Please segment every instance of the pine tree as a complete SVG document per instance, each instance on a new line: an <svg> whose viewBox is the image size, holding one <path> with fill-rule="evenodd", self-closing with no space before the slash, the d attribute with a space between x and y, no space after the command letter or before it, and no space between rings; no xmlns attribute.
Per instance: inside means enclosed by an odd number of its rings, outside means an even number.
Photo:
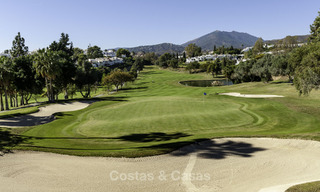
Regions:
<svg viewBox="0 0 320 192"><path fill-rule="evenodd" d="M18 34L15 38L12 43L12 49L10 51L11 56L15 58L21 56L26 55L28 52L28 48L29 47L25 46L25 39L22 37L21 36L19 31Z"/></svg>
<svg viewBox="0 0 320 192"><path fill-rule="evenodd" d="M311 33L309 38L310 42L319 42L320 40L320 11L318 12L319 14L315 19L312 25L310 25L310 33Z"/></svg>

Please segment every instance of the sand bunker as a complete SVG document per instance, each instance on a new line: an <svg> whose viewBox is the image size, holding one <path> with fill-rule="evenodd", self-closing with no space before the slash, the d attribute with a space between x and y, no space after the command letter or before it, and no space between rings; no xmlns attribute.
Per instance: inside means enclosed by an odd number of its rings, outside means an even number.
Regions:
<svg viewBox="0 0 320 192"><path fill-rule="evenodd" d="M123 158L79 157L39 152L17 152L13 154L7 154L0 158L0 191L13 192L31 191L35 192L50 191L75 191L82 192L93 191L97 192L114 191L170 191L174 192L185 191L191 192L200 191L211 191L228 192L241 191L250 192L283 191L292 184L320 179L320 142L288 139L252 138L236 138L226 139L216 139L185 147L170 154L152 157L131 159Z"/></svg>
<svg viewBox="0 0 320 192"><path fill-rule="evenodd" d="M53 104L42 107L40 107L38 112L26 115L14 117L12 118L0 119L0 127L18 127L33 126L42 124L50 122L54 119L53 114L59 112L74 111L79 110L85 108L93 102L91 101L79 101L70 103Z"/></svg>
<svg viewBox="0 0 320 192"><path fill-rule="evenodd" d="M277 95L262 95L252 94L248 94L232 93L221 93L218 95L225 95L238 97L251 98L270 98L279 97L283 97L285 96Z"/></svg>

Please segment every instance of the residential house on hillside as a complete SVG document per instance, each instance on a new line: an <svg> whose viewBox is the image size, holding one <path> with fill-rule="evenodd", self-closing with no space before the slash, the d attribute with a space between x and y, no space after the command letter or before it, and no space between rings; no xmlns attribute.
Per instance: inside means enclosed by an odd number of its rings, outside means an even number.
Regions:
<svg viewBox="0 0 320 192"><path fill-rule="evenodd" d="M207 54L209 55L204 55L196 57L187 58L186 61L186 63L197 62L214 60L219 59L227 58L232 60L236 60L238 56L236 54L236 56L228 54L216 55L218 54L213 55Z"/></svg>
<svg viewBox="0 0 320 192"><path fill-rule="evenodd" d="M109 57L105 57L101 58L89 59L88 61L93 64L93 66L97 67L102 66L109 66L117 64L120 64L124 62L122 58L115 57L107 58Z"/></svg>
<svg viewBox="0 0 320 192"><path fill-rule="evenodd" d="M254 47L247 47L241 50L242 53L247 52L253 48Z"/></svg>
<svg viewBox="0 0 320 192"><path fill-rule="evenodd" d="M103 53L104 56L107 57L116 57L116 52L113 50L105 50Z"/></svg>

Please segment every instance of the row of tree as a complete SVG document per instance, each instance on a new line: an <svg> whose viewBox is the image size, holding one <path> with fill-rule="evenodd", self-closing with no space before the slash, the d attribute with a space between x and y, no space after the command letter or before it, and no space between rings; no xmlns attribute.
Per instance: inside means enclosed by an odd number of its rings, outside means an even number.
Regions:
<svg viewBox="0 0 320 192"><path fill-rule="evenodd" d="M25 44L25 39L18 33L13 42L12 48L8 51L12 57L0 56L0 110L7 110L11 107L16 107L27 104L33 95L45 95L50 103L58 100L58 94L64 94L64 99L68 99L74 95L79 91L84 98L89 98L91 94L92 89L101 84L109 86L113 85L117 89L123 86L125 82L132 81L137 77L139 71L143 70L144 65L150 64L153 58L152 54L145 56L147 57L133 59L128 51L124 49L117 50L117 54L126 56L125 62L117 67L111 67L103 66L99 68L95 67L89 62L88 58L95 58L103 56L99 46L88 47L86 55L80 48L74 48L72 42L70 42L68 34L62 33L58 42L54 41L46 48L40 49L30 55L28 48Z"/></svg>
<svg viewBox="0 0 320 192"><path fill-rule="evenodd" d="M41 78L37 76L37 72L33 66L34 56L28 54L28 48L25 44L25 40L20 35L20 33L18 33L13 42L12 50L10 50L11 58L5 57L6 56L0 57L0 110L9 109L9 103L10 107L27 104L30 99L32 94L36 94L41 93L43 85L44 84ZM18 96L20 96L20 101L18 100Z"/></svg>
<svg viewBox="0 0 320 192"><path fill-rule="evenodd" d="M267 82L272 80L272 76L288 76L290 81L292 81L300 94L308 95L313 89L319 89L320 85L320 11L319 14L315 19L313 23L310 27L310 35L309 42L305 45L298 47L296 38L288 36L283 40L279 41L274 49L277 53L276 55L262 54L260 53L265 50L260 39L255 45L247 62L240 63L236 68L232 77L236 82L259 81L261 80Z"/></svg>

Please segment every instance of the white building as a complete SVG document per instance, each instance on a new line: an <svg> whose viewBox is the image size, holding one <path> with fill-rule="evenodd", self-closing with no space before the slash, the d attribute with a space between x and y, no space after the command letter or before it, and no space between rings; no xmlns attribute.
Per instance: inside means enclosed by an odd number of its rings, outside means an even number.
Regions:
<svg viewBox="0 0 320 192"><path fill-rule="evenodd" d="M119 64L123 63L123 59L121 58L115 57L107 58L109 57L105 57L101 58L89 59L88 61L93 64L93 65L97 67L102 66L109 66L117 64Z"/></svg>
<svg viewBox="0 0 320 192"><path fill-rule="evenodd" d="M248 47L244 48L241 52L247 52L253 48L254 47Z"/></svg>
<svg viewBox="0 0 320 192"><path fill-rule="evenodd" d="M237 55L223 54L219 55L215 54L213 55L207 54L209 55L203 55L201 56L188 58L186 59L186 63L196 62L207 61L211 61L209 60L215 61L213 60L227 58L232 60L236 60L238 56Z"/></svg>
<svg viewBox="0 0 320 192"><path fill-rule="evenodd" d="M103 52L103 55L106 57L116 57L116 52L113 50L107 50Z"/></svg>

